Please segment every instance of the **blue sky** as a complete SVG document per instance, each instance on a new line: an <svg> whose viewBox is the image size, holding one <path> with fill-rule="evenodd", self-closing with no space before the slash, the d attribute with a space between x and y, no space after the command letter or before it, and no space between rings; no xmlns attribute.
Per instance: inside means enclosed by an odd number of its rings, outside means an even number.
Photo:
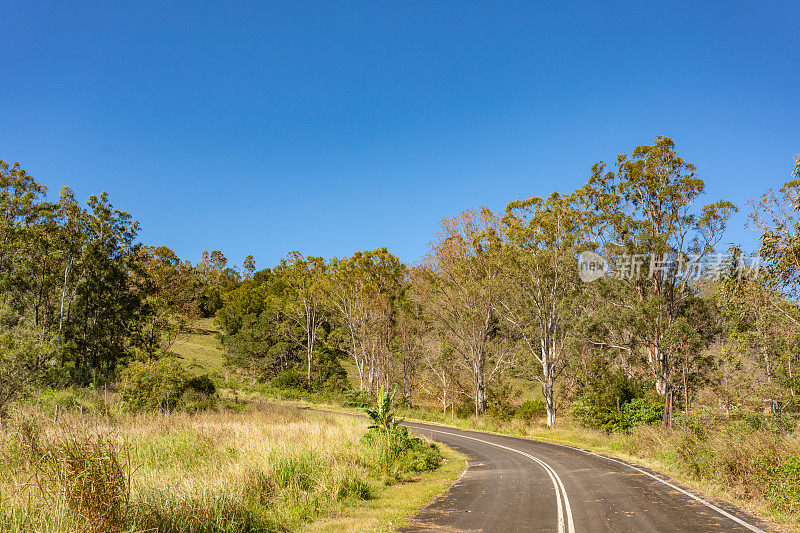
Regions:
<svg viewBox="0 0 800 533"><path fill-rule="evenodd" d="M482 204L498 210L511 200L573 189L586 181L591 164L666 135L676 140L680 154L699 167L710 201L725 197L740 205L787 179L800 143L800 2L645 3L401 2L171 3L9 2L0 2L2 20L0 106L0 160L19 161L54 193L67 184L82 197L108 189L113 203L141 220L143 242L170 245L180 256L196 261L204 249L222 249L234 264L252 252L259 267L273 265L290 250L329 257L385 246L408 262L420 258L442 219ZM727 239L754 248L755 234L744 229L745 215L735 218Z"/></svg>

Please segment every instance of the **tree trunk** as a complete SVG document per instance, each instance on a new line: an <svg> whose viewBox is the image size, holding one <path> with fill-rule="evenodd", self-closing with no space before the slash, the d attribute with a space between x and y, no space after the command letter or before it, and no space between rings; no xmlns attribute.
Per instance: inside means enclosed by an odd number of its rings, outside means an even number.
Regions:
<svg viewBox="0 0 800 533"><path fill-rule="evenodd" d="M555 424L555 417L556 415L554 405L553 382L552 377L548 377L542 384L546 407L547 417L547 428L553 428Z"/></svg>
<svg viewBox="0 0 800 533"><path fill-rule="evenodd" d="M485 384L482 369L478 369L475 374L475 404L476 416L485 413Z"/></svg>
<svg viewBox="0 0 800 533"><path fill-rule="evenodd" d="M664 406L663 417L662 419L664 427L671 428L671 419L673 403L673 394L668 382L667 381L666 386L667 393L664 395L665 401Z"/></svg>

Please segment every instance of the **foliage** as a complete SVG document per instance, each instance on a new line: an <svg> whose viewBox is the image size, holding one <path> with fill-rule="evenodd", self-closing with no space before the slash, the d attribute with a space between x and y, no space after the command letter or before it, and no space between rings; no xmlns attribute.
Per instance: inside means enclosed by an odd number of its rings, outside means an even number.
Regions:
<svg viewBox="0 0 800 533"><path fill-rule="evenodd" d="M368 429L374 430L382 434L387 434L398 427L399 421L395 419L395 414L392 406L396 390L391 393L381 385L377 398L376 406L363 407L362 411L369 417L372 422Z"/></svg>
<svg viewBox="0 0 800 533"><path fill-rule="evenodd" d="M191 377L176 358L168 356L146 362L135 361L121 373L121 397L128 409L133 411L158 410L169 412L177 409L191 411L201 410L215 406L216 386L208 375Z"/></svg>
<svg viewBox="0 0 800 533"><path fill-rule="evenodd" d="M188 384L188 374L177 359L169 357L165 357L157 360L146 362L135 361L122 372L121 378L121 390L122 398L131 410L162 410L169 411L175 409L181 396Z"/></svg>
<svg viewBox="0 0 800 533"><path fill-rule="evenodd" d="M290 389L299 390L304 388L304 377L301 372L294 368L289 368L278 374L271 382L272 385L280 389Z"/></svg>
<svg viewBox="0 0 800 533"><path fill-rule="evenodd" d="M645 424L651 424L661 419L663 415L663 402L645 396L644 384L635 382L622 372L614 372L602 379L603 386L595 385L590 387L574 402L572 407L575 418L583 425L606 432L621 431L627 431L638 425Z"/></svg>
<svg viewBox="0 0 800 533"><path fill-rule="evenodd" d="M615 264L618 279L602 281L595 286L600 298L596 320L606 326L596 329L591 342L611 352L624 351L646 361L658 393L665 397L668 406L665 421L670 422L673 374L672 352L665 336L678 316L682 301L696 294L689 270L685 265L690 256L695 263L711 253L721 238L729 218L736 208L732 203L723 200L700 207L695 205L705 192L705 184L697 175L697 168L679 156L671 139L659 136L654 144L637 146L630 155L621 153L616 159L616 171L607 171L605 163L596 163L586 186L578 192L592 215L589 220L597 232L602 249ZM631 262L637 257L648 257L647 263L639 267Z"/></svg>
<svg viewBox="0 0 800 533"><path fill-rule="evenodd" d="M517 406L515 413L515 417L521 420L528 421L545 416L547 412L545 403L541 400L528 400Z"/></svg>

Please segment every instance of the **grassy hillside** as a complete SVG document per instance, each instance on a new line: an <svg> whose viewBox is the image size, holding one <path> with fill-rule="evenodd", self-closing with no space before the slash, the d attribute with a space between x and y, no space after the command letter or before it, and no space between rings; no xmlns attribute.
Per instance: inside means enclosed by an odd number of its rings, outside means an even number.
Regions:
<svg viewBox="0 0 800 533"><path fill-rule="evenodd" d="M186 368L193 373L198 374L221 371L224 361L224 356L220 342L217 335L217 330L213 322L213 318L206 318L195 321L186 332L181 333L173 345L171 350L180 356L184 362Z"/></svg>

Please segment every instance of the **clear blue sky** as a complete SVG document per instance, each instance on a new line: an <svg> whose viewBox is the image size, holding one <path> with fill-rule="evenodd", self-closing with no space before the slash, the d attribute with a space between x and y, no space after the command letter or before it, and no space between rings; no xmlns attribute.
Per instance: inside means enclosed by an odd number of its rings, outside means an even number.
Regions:
<svg viewBox="0 0 800 533"><path fill-rule="evenodd" d="M222 249L235 264L252 252L259 267L271 266L290 250L329 257L384 245L408 262L423 254L441 219L483 204L498 210L511 200L573 189L584 182L592 163L654 140L660 133L674 138L683 157L699 166L710 200L729 198L739 205L787 179L800 142L800 2L639 3L606 5L598 3L344 2L239 3L108 2L4 2L0 3L2 21L0 105L0 159L19 162L56 194L62 185L71 185L81 198L108 189L113 203L141 220L143 242L168 245L195 262L204 249ZM739 215L728 237L752 249L755 239Z"/></svg>

